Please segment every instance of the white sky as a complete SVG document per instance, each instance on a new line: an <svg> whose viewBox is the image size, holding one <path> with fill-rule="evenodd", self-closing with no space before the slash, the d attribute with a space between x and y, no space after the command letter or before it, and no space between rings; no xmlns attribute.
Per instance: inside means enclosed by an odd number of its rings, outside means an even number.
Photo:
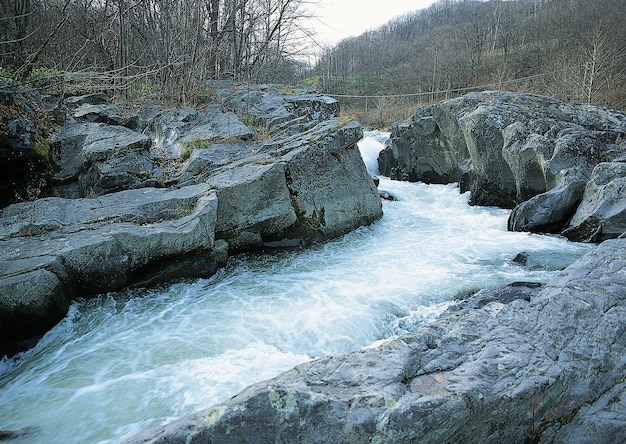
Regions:
<svg viewBox="0 0 626 444"><path fill-rule="evenodd" d="M319 18L313 21L313 25L318 34L318 38L321 44L333 45L343 38L359 35L369 29L374 29L394 18L403 14L425 8L437 0L322 0L311 7L313 14Z"/></svg>

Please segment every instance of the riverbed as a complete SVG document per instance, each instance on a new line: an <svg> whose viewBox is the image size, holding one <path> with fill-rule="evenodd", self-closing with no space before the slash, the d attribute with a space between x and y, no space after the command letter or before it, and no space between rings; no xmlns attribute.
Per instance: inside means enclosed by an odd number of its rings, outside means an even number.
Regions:
<svg viewBox="0 0 626 444"><path fill-rule="evenodd" d="M0 430L25 430L23 437L12 442L116 443L150 427L157 426L227 399L252 383L268 379L298 364L329 354L344 354L414 330L438 316L458 298L478 289L522 281L545 281L592 247L569 242L562 237L506 232L509 211L495 208L471 207L455 185L430 185L396 182L382 177L379 188L392 194L398 201L383 201L384 218L333 241L307 248L242 255L230 259L227 267L209 279L181 282L151 290L129 290L73 303L66 318L55 327L30 351L0 362ZM376 157L385 134L368 133L359 145L369 171L376 173ZM529 257L528 267L520 266L511 260L523 250Z"/></svg>

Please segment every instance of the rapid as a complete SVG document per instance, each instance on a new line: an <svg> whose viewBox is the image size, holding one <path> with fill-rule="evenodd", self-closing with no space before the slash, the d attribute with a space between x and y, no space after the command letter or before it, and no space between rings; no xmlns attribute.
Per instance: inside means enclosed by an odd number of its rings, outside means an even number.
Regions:
<svg viewBox="0 0 626 444"><path fill-rule="evenodd" d="M305 248L230 257L228 265L211 278L178 283L150 290L129 290L74 302L65 318L32 349L13 358L0 360L0 430L23 430L23 436L10 443L117 443L147 428L158 426L225 400L251 384L271 378L296 365L328 354L345 354L419 328L443 312L458 297L471 291L521 281L544 281L589 250L591 246L572 243L560 237L506 232L508 210L468 206L468 195L459 193L458 187L397 182L381 177L379 188L391 193L398 201L383 201L384 218L335 240ZM358 145L369 171L377 174L376 159L386 133L369 132ZM527 268L511 261L522 250L532 259Z"/></svg>

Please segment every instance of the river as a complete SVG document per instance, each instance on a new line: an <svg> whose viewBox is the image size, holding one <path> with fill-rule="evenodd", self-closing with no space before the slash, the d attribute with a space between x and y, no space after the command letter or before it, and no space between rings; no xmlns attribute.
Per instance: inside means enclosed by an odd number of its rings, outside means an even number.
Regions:
<svg viewBox="0 0 626 444"><path fill-rule="evenodd" d="M66 318L51 330L34 348L14 358L0 361L0 430L26 429L24 436L11 443L116 443L145 429L157 426L227 399L250 384L270 378L298 364L325 355L347 353L418 328L445 310L457 296L477 289L520 281L543 281L590 249L587 245L571 243L559 237L506 232L507 210L469 206L457 187L396 182L382 177L380 187L398 198L397 202L384 201L384 218L336 240L304 249L231 257L227 267L211 278L175 284L158 289L125 291L73 303ZM368 133L359 145L368 169L375 173L381 133ZM530 267L522 267L510 262L521 250L530 254Z"/></svg>

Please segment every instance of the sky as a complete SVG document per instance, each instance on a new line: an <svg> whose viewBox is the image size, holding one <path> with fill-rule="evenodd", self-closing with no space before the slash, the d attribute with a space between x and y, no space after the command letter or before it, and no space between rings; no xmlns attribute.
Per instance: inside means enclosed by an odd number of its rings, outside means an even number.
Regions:
<svg viewBox="0 0 626 444"><path fill-rule="evenodd" d="M425 8L434 3L437 0L322 0L313 7L313 13L318 17L313 24L318 35L320 43L326 45L333 45L342 39L353 36L357 36L370 29L374 29L394 18L403 14Z"/></svg>

